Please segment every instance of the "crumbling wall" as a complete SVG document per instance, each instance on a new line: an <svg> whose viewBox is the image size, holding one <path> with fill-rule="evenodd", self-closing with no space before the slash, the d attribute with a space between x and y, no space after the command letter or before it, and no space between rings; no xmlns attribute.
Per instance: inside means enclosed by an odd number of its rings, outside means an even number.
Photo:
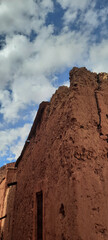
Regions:
<svg viewBox="0 0 108 240"><path fill-rule="evenodd" d="M31 132L22 152L21 156L16 163L17 169L17 189L15 197L14 210L14 222L11 240L37 240L37 202L36 193L43 192L43 223L42 228L43 236L43 240L98 240L108 240L108 217L107 213L108 207L108 155L108 142L107 138L108 130L108 82L106 77L102 73L98 75L89 71L84 68L74 68L70 72L70 88L66 87L60 87L52 97L50 103L41 104L40 108L35 121Z"/></svg>

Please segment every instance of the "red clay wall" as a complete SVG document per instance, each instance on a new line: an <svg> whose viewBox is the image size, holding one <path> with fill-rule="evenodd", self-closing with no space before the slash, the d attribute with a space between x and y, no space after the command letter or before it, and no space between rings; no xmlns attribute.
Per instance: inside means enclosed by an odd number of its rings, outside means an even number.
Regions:
<svg viewBox="0 0 108 240"><path fill-rule="evenodd" d="M79 69L75 68L70 73L71 88L60 87L53 96L50 103L41 105L41 116L36 124L33 128L35 132L30 135L30 142L26 143L25 149L18 162L17 183L17 187L14 210L14 219L13 234L11 240L37 240L36 229L37 210L36 199L36 192L43 191L43 203L44 207L43 214L43 240L98 240L108 240L108 187L108 135L108 79L103 77L102 73L99 75L91 73L84 68Z"/></svg>
<svg viewBox="0 0 108 240"><path fill-rule="evenodd" d="M1 184L0 185L0 202L1 206L0 211L0 217L2 217L7 216L1 220L0 221L1 228L0 233L0 239L4 239L8 240L12 239L12 233L13 217L14 205L14 201L16 189L16 185L8 186L8 184L9 184L16 181L16 168L12 167L8 167L8 164L6 167L5 178ZM13 163L12 165L14 165Z"/></svg>
<svg viewBox="0 0 108 240"><path fill-rule="evenodd" d="M5 192L5 188L6 180L5 179L1 182L0 187L0 218L4 217L3 216L3 210L4 202ZM0 237L1 235L2 230L1 227L1 222L2 222L0 219Z"/></svg>

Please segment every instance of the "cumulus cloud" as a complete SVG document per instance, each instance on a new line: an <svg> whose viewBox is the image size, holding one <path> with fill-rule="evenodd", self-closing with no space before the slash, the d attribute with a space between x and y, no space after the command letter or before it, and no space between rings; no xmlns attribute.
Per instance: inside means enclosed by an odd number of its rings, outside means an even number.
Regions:
<svg viewBox="0 0 108 240"><path fill-rule="evenodd" d="M6 33L10 35L11 34L14 32L18 32L28 34L30 33L33 28L34 30L38 32L40 28L43 24L45 20L47 13L53 11L53 1L51 0L45 0L39 1L31 0L25 1L27 0L10 0L12 1L5 0L1 0L0 3L0 33L3 34L3 33L6 34Z"/></svg>
<svg viewBox="0 0 108 240"><path fill-rule="evenodd" d="M84 9L88 9L89 5L91 9L94 5L92 0L81 0L83 1L78 0L74 1L75 0L57 0L57 1L65 11L64 14L63 18L64 24L65 26L71 23L72 25L75 21L76 19L77 21L77 17L79 13L80 10L80 14L82 17L82 13L86 10Z"/></svg>
<svg viewBox="0 0 108 240"><path fill-rule="evenodd" d="M90 54L89 63L88 63L92 70L96 72L108 72L108 63L107 65L108 61L108 39L104 39L103 41L102 39L102 42L93 45L90 50Z"/></svg>
<svg viewBox="0 0 108 240"><path fill-rule="evenodd" d="M41 51L41 45L35 48L36 43L30 43L27 37L20 35L15 35L12 37L7 37L6 41L6 45L0 53L0 62L2 66L0 70L1 73L0 76L1 91L0 98L1 108L0 113L3 114L5 120L10 121L14 120L18 118L18 111L26 107L26 105L32 102L38 103L44 99L48 99L55 90L55 89L52 85L47 77L45 77L45 69L42 69L41 65L42 65L40 49ZM46 40L49 30L46 29L46 34L43 41ZM37 42L40 39L38 38ZM40 40L41 42L41 35Z"/></svg>
<svg viewBox="0 0 108 240"><path fill-rule="evenodd" d="M107 31L104 25L102 27L102 23L103 25L107 21L108 17L108 8L105 7L107 6L100 7L100 3L99 6L99 8L96 7L97 1L89 0L78 1L80 0L73 1L69 0L57 0L58 2L64 10L63 20L64 28L65 29L72 29L72 27L73 27L83 32L85 32L90 36L94 30L95 30L100 27L101 28L103 29L103 34L106 34L105 30L106 31Z"/></svg>
<svg viewBox="0 0 108 240"><path fill-rule="evenodd" d="M7 155L8 151L10 155L15 155L14 158L16 159L19 155L21 151L24 144L26 138L30 130L31 124L26 124L22 127L18 128L14 129L15 128L11 129L8 129L4 131L1 130L0 133L0 155L2 156Z"/></svg>
<svg viewBox="0 0 108 240"><path fill-rule="evenodd" d="M96 28L97 27L99 23L98 18L98 14L96 10L90 9L85 13L84 17L84 21L86 24L93 25L91 26Z"/></svg>
<svg viewBox="0 0 108 240"><path fill-rule="evenodd" d="M70 66L76 62L80 62L82 54L84 59L85 48L87 45L87 39L79 33L71 32L63 32L59 35L53 35L53 27L51 25L47 27L43 27L37 37L32 43L28 40L26 36L20 35L16 35L12 37L7 37L6 41L6 45L0 53L0 61L3 66L1 71L3 71L2 75L5 76L0 78L1 85L2 91L1 90L0 100L1 106L0 113L3 114L5 120L14 122L18 117L19 110L26 108L28 104L34 103L39 104L43 100L49 99L56 89L53 84L52 75L58 71L69 66ZM7 85L9 89L5 89ZM4 58L4 64L2 63Z"/></svg>
<svg viewBox="0 0 108 240"><path fill-rule="evenodd" d="M94 8L90 8L92 9L88 9L82 16L83 18L82 22L83 20L87 26L88 27L90 28L91 26L91 31L92 31L98 27L99 25L103 23L104 24L107 19L108 15L108 10L104 8L105 9L97 9L97 10Z"/></svg>

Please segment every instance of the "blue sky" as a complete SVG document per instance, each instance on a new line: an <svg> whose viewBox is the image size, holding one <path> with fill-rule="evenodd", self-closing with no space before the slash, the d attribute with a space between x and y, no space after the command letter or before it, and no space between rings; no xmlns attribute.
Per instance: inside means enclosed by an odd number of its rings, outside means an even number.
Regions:
<svg viewBox="0 0 108 240"><path fill-rule="evenodd" d="M93 71L98 72L108 72L108 0L90 0L22 0L1 0L0 3L0 166L16 160L20 154L32 124L38 108L39 103L42 101L50 100L51 96L60 85L69 85L69 70L76 66L80 67L84 66Z"/></svg>

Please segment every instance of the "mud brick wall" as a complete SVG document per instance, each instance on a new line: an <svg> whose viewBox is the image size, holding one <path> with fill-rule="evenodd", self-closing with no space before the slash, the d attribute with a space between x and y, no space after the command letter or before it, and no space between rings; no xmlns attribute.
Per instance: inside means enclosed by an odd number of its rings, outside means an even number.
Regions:
<svg viewBox="0 0 108 240"><path fill-rule="evenodd" d="M92 73L85 68L73 68L70 72L70 87L60 87L52 97L49 103L45 102L41 103L35 120L27 140L20 156L16 163L17 171L17 176L16 178L17 184L15 192L14 211L12 226L12 232L9 240L38 240L37 227L38 212L37 199L37 193L42 192L43 200L42 202L43 212L41 228L44 240L108 240L108 177L108 78L107 74L103 73L98 74ZM10 208L10 200L13 193L10 191L6 209ZM7 219L5 225L9 226Z"/></svg>

